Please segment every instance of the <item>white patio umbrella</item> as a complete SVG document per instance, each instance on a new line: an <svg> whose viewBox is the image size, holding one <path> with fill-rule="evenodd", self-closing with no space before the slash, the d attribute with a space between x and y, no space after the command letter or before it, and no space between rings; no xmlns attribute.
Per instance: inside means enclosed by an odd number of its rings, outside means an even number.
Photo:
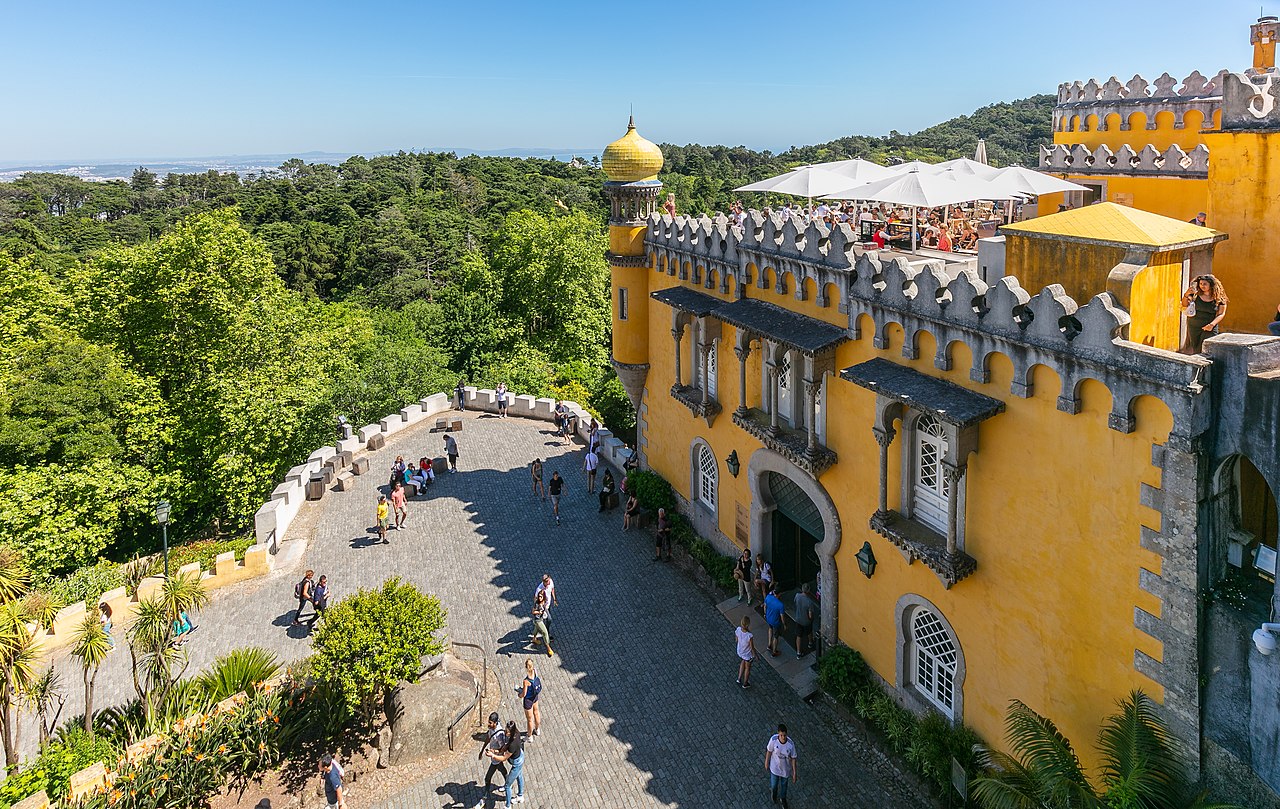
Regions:
<svg viewBox="0 0 1280 809"><path fill-rule="evenodd" d="M985 165L989 165L985 140L980 138L978 141L973 160L978 163Z"/></svg>
<svg viewBox="0 0 1280 809"><path fill-rule="evenodd" d="M771 192L805 197L811 202L813 197L822 196L849 186L851 181L848 176L817 166L803 166L780 175L736 188L735 191Z"/></svg>
<svg viewBox="0 0 1280 809"><path fill-rule="evenodd" d="M929 173L916 170L830 194L828 198L878 201L912 206L912 253L917 250L917 208L943 206L979 199L1006 199L1017 195L997 187L994 181L948 171Z"/></svg>
<svg viewBox="0 0 1280 809"><path fill-rule="evenodd" d="M885 178L891 176L895 173L891 168L859 158L850 159L819 164L817 167L840 174L852 180L868 182Z"/></svg>
<svg viewBox="0 0 1280 809"><path fill-rule="evenodd" d="M1037 196L1045 194L1086 190L1084 186L1047 174L1020 166L1012 166L1000 170L996 178L991 182L1001 190L1013 195L1028 196Z"/></svg>
<svg viewBox="0 0 1280 809"><path fill-rule="evenodd" d="M951 171L963 175L977 176L983 179L991 179L999 174L1000 169L988 165L984 163L964 158L958 158L935 165L947 171Z"/></svg>
<svg viewBox="0 0 1280 809"><path fill-rule="evenodd" d="M940 167L941 164L928 163L918 160L914 160L885 167L894 175L899 175L911 172L917 171L925 173L935 173L946 169Z"/></svg>

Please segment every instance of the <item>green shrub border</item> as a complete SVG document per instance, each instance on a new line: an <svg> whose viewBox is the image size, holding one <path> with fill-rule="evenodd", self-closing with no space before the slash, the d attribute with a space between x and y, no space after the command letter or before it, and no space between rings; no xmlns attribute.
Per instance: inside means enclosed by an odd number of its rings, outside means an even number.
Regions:
<svg viewBox="0 0 1280 809"><path fill-rule="evenodd" d="M892 751L903 758L934 790L945 806L962 806L966 803L954 790L951 780L951 759L955 758L965 770L971 783L982 770L975 747L983 745L982 739L967 725L954 725L939 713L931 711L922 718L901 706L874 680L871 670L859 652L843 644L836 644L821 657L818 664L819 683L823 691L874 729Z"/></svg>
<svg viewBox="0 0 1280 809"><path fill-rule="evenodd" d="M642 507L654 512L661 508L665 509L672 524L672 538L674 543L684 548L689 555L701 565L713 582L721 588L732 590L736 586L732 575L736 559L720 554L709 541L698 535L687 518L676 510L677 502L674 491L668 481L652 471L633 471L627 478L627 491L635 493Z"/></svg>

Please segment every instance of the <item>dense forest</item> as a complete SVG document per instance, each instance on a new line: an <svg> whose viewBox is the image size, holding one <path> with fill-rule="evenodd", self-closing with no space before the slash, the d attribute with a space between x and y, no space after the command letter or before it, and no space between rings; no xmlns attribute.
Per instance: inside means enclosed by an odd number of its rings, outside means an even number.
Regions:
<svg viewBox="0 0 1280 809"><path fill-rule="evenodd" d="M207 173L158 177L141 167L129 181L97 183L57 174L28 174L0 189L0 544L19 552L39 579L156 547L151 507L161 497L173 502L175 538L230 535L246 530L259 503L288 468L333 436L336 415L362 425L463 377L472 383L578 400L623 434L635 424L628 400L608 366L609 314L603 176L597 166L551 160L402 153L374 158L353 157L337 166L290 161L263 176ZM964 156L985 136L993 163L1034 162L1038 143L1049 142L1050 96L988 107L912 135L856 136L774 155L741 148L663 145L668 162L663 177L685 211L725 210L736 186L804 163L858 156L883 161Z"/></svg>

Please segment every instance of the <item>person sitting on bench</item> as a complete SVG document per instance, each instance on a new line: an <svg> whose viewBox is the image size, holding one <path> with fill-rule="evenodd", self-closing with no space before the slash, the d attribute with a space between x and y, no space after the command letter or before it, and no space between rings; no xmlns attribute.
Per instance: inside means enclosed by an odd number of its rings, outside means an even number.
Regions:
<svg viewBox="0 0 1280 809"><path fill-rule="evenodd" d="M615 489L615 482L610 470L606 469L602 479L602 487L599 494L599 511L603 512L611 509L611 499L614 495Z"/></svg>

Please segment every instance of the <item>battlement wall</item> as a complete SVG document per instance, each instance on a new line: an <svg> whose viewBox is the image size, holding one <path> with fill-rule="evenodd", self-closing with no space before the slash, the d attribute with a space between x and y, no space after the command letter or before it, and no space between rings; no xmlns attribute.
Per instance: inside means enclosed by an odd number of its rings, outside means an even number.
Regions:
<svg viewBox="0 0 1280 809"><path fill-rule="evenodd" d="M1214 125L1222 107L1223 88L1230 71L1222 70L1209 80L1197 70L1179 82L1166 72L1151 83L1138 74L1124 84L1113 76L1101 85L1096 79L1060 84L1053 116L1054 132L1129 131L1137 127L1152 130L1167 128L1181 130L1190 125L1197 128Z"/></svg>
<svg viewBox="0 0 1280 809"><path fill-rule="evenodd" d="M929 331L937 348L934 366L949 371L955 343L965 344L974 360L969 376L976 382L989 382L990 357L998 352L1011 360L1015 372L1011 395L1030 397L1034 366L1043 365L1055 371L1062 384L1057 407L1066 413L1080 412L1079 389L1086 379L1098 380L1110 390L1114 401L1108 425L1121 433L1134 431L1133 402L1143 394L1163 400L1175 419L1169 446L1186 452L1208 426L1209 403L1204 393L1211 363L1203 357L1190 357L1125 340L1130 317L1110 293L1099 294L1082 307L1054 283L1033 296L1009 276L988 287L972 270L961 269L952 278L941 262L910 263L901 257L888 259L858 246L847 224L832 228L772 214L752 212L740 229L725 217L652 215L645 241L653 270L743 298L750 286L769 291L766 278L776 279L771 291L804 300L805 280L813 279L817 307L835 306L848 317L850 337L860 339L869 319L876 347L888 347L887 327L894 322L906 332L903 354L912 359L919 353L919 334ZM786 276L793 278L794 290L787 288Z"/></svg>
<svg viewBox="0 0 1280 809"><path fill-rule="evenodd" d="M1175 144L1161 152L1149 144L1136 151L1128 143L1115 150L1105 144L1092 149L1080 143L1071 145L1060 144L1040 147L1039 168L1044 171L1075 174L1116 174L1132 176L1170 176L1205 179L1208 174L1209 150L1203 143L1188 152Z"/></svg>

